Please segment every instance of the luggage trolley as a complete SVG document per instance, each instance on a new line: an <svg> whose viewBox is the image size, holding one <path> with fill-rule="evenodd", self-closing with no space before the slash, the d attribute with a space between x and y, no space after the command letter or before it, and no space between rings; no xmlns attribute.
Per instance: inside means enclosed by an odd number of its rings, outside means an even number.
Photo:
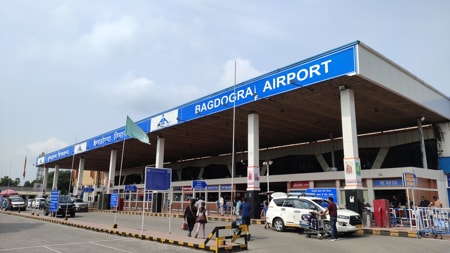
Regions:
<svg viewBox="0 0 450 253"><path fill-rule="evenodd" d="M300 222L301 229L302 227L307 238L311 238L309 237L314 236L319 239L328 238L330 234L330 230L329 232L325 227L324 222L325 216L319 215L321 214L316 211L311 211L309 215L305 215Z"/></svg>

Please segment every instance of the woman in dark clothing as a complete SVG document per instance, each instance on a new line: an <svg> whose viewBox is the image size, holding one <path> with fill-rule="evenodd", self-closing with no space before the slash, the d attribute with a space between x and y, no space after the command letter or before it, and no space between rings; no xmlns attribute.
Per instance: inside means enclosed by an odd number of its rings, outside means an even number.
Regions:
<svg viewBox="0 0 450 253"><path fill-rule="evenodd" d="M195 199L191 199L190 204L190 205L186 207L184 214L184 218L188 225L188 235L190 238L193 229L196 222L196 217L197 209L195 206Z"/></svg>

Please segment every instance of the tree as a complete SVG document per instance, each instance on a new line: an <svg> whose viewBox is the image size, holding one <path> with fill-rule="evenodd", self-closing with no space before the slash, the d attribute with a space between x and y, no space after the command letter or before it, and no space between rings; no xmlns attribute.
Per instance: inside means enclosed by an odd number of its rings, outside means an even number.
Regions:
<svg viewBox="0 0 450 253"><path fill-rule="evenodd" d="M24 185L22 186L27 187L33 187L33 184L29 181L25 181Z"/></svg>
<svg viewBox="0 0 450 253"><path fill-rule="evenodd" d="M70 185L71 177L71 171L69 170L60 170L59 172L57 186L57 190L61 191L61 195L66 195L72 192L72 186ZM53 184L54 172L49 172L48 175L47 184L46 188L52 189Z"/></svg>
<svg viewBox="0 0 450 253"><path fill-rule="evenodd" d="M20 182L20 178L15 178L17 179L13 180L8 176L4 176L4 177L0 179L0 185L3 186L8 186L13 187L18 186Z"/></svg>

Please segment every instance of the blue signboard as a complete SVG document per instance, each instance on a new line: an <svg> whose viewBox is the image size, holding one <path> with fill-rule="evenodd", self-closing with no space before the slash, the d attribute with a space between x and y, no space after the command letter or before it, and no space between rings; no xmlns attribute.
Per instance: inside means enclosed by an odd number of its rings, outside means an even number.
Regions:
<svg viewBox="0 0 450 253"><path fill-rule="evenodd" d="M403 180L401 179L394 179L390 180L374 180L374 186L377 187L402 187L403 185Z"/></svg>
<svg viewBox="0 0 450 253"><path fill-rule="evenodd" d="M219 187L218 189L218 185L208 185L207 188L207 190L212 191L218 191Z"/></svg>
<svg viewBox="0 0 450 253"><path fill-rule="evenodd" d="M113 208L118 206L118 193L112 193L110 199L110 207Z"/></svg>
<svg viewBox="0 0 450 253"><path fill-rule="evenodd" d="M229 185L221 185L220 187L221 191L227 191L232 189L232 188L231 184L227 184Z"/></svg>
<svg viewBox="0 0 450 253"><path fill-rule="evenodd" d="M94 188L90 187L87 187L83 189L83 192L87 192L90 193L94 191Z"/></svg>
<svg viewBox="0 0 450 253"><path fill-rule="evenodd" d="M310 188L306 189L306 194L309 195L313 195L313 196L325 199L328 199L328 197L332 196L335 203L339 203L338 195L337 193L337 189L335 188Z"/></svg>
<svg viewBox="0 0 450 253"><path fill-rule="evenodd" d="M205 190L207 186L207 183L205 181L201 180L193 180L192 183L192 188L194 188L196 190Z"/></svg>
<svg viewBox="0 0 450 253"><path fill-rule="evenodd" d="M124 190L127 191L132 192L136 192L137 190L137 186L135 185L125 185L125 186Z"/></svg>
<svg viewBox="0 0 450 253"><path fill-rule="evenodd" d="M415 173L405 172L403 174L403 185L406 187L416 187L417 185L417 179Z"/></svg>
<svg viewBox="0 0 450 253"><path fill-rule="evenodd" d="M145 190L152 191L168 191L171 187L172 171L173 170L169 169L146 167L145 170L146 170L145 179Z"/></svg>
<svg viewBox="0 0 450 253"><path fill-rule="evenodd" d="M52 212L57 212L58 208L59 200L60 191L56 190L52 190L50 196L50 206L49 210Z"/></svg>

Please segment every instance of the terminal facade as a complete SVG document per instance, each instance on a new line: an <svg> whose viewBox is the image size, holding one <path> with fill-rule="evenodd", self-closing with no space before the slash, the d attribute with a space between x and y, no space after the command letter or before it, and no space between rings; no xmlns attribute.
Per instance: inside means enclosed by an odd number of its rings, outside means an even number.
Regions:
<svg viewBox="0 0 450 253"><path fill-rule="evenodd" d="M224 197L229 203L245 196L251 201L255 217L259 216L259 205L268 192L334 192L340 205L358 211L363 204L370 204L376 199L392 199L395 194L404 206L418 204L421 195L429 199L438 195L446 208L449 203L450 181L450 101L448 97L414 75L361 42L357 41L244 82L137 122L150 138L151 146L125 135L125 126L36 158L36 166L44 171L44 185L49 169L55 169L55 181L58 169L72 169L77 176L73 194L82 195L93 201L116 190L123 201L120 208L137 209L148 207L148 200L161 200L162 208L169 203L171 208L182 210L191 198L205 197L210 210L215 210L217 198ZM144 191L145 167L168 168L172 170L171 191L150 195ZM193 189L192 182L202 180L207 186L201 189ZM130 191L128 185L136 185L137 191Z"/></svg>

